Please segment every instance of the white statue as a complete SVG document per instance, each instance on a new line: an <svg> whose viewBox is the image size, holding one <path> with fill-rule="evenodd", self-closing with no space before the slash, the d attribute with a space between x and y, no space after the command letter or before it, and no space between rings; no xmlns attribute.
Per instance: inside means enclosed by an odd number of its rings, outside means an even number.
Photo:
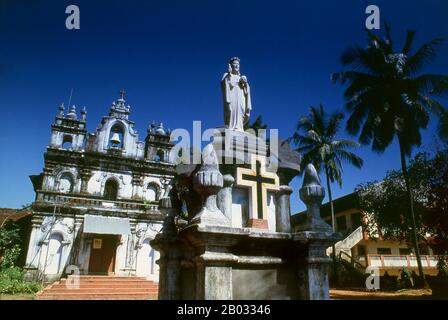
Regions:
<svg viewBox="0 0 448 320"><path fill-rule="evenodd" d="M221 82L224 104L224 120L227 128L233 130L244 131L244 126L249 120L251 109L251 105L250 88L246 77L240 74L240 62L239 58L235 57L229 60L229 71L224 74Z"/></svg>

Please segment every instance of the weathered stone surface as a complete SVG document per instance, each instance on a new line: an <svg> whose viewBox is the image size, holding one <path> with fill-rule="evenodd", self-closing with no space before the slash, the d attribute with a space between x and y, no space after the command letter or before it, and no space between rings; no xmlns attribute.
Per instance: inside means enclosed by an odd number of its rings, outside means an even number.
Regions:
<svg viewBox="0 0 448 320"><path fill-rule="evenodd" d="M223 185L223 178L220 172L217 157L212 144L208 144L204 149L203 154L203 162L198 172L194 175L193 184L194 188L202 198L202 209L195 215L191 221L191 223L206 225L230 225L230 221L220 210L217 205L217 194Z"/></svg>
<svg viewBox="0 0 448 320"><path fill-rule="evenodd" d="M338 233L328 232L305 231L303 232L299 232L293 235L293 240L303 245L302 250L303 253L299 259L298 269L300 297L306 300L329 300L329 290L328 271L331 260L326 254L326 249L341 238Z"/></svg>
<svg viewBox="0 0 448 320"><path fill-rule="evenodd" d="M225 216L229 219L231 225L232 221L232 188L235 180L232 175L226 173L223 177L223 188L222 188L218 191L217 198L217 205L218 207Z"/></svg>
<svg viewBox="0 0 448 320"><path fill-rule="evenodd" d="M291 232L290 211L290 196L293 190L290 186L281 185L279 189L275 196L276 202L276 231L281 232Z"/></svg>
<svg viewBox="0 0 448 320"><path fill-rule="evenodd" d="M326 223L320 216L320 206L323 199L325 195L325 189L321 186L319 177L316 170L312 164L308 164L305 170L303 185L299 191L301 200L306 204L307 210L305 218L303 223L299 224L298 230L303 231L319 231L328 232L332 231L331 226Z"/></svg>

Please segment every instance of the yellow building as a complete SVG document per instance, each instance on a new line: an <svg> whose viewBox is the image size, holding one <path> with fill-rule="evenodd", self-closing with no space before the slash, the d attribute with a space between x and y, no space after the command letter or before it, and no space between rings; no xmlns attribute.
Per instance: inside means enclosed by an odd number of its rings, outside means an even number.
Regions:
<svg viewBox="0 0 448 320"><path fill-rule="evenodd" d="M381 235L374 237L369 237L368 233L364 230L363 222L366 217L359 208L357 193L355 192L334 200L335 222L336 231L342 234L344 240L336 244L336 251L338 255L347 260L351 261L359 267L378 267L382 276L387 271L389 275L399 275L402 268L405 267L411 271L418 273L417 261L412 248L411 249L405 241L395 241L382 239ZM437 265L438 257L428 245L421 243L420 246L421 259L425 274L432 275L437 275ZM331 214L329 202L321 205L321 217L331 225ZM300 219L300 215L306 213L304 211L292 216L291 220L294 229ZM330 247L327 254L331 254L331 249Z"/></svg>

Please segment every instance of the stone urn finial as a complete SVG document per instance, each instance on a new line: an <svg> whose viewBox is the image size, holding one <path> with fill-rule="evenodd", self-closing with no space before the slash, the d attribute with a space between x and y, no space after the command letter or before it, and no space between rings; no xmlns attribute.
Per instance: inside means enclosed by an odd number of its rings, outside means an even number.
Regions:
<svg viewBox="0 0 448 320"><path fill-rule="evenodd" d="M201 196L202 204L202 208L199 213L196 214L190 223L196 223L202 225L229 225L230 221L228 219L217 207L217 193L223 186L223 177L219 170L218 159L212 144L208 144L204 149L202 153L202 164L198 172L193 176L193 185L196 192Z"/></svg>
<svg viewBox="0 0 448 320"><path fill-rule="evenodd" d="M303 183L302 187L299 191L301 200L306 204L307 210L304 223L299 224L299 231L316 231L331 232L332 230L331 226L326 223L320 216L320 206L325 196L325 189L321 185L319 177L315 168L312 164L308 164L305 170Z"/></svg>

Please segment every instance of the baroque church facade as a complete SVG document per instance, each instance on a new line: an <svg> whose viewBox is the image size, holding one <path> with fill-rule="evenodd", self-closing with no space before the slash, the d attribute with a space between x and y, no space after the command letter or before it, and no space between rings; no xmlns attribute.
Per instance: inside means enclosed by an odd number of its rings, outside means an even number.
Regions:
<svg viewBox="0 0 448 320"><path fill-rule="evenodd" d="M141 142L130 117L130 106L126 104L122 90L118 99L111 104L109 115L103 118L95 133L87 133L85 107L78 116L74 105L66 113L62 104L51 128L51 139L44 155L44 167L42 173L30 177L36 194L33 206L32 226L25 266L28 277L39 277L49 281L62 277L69 265L75 273L88 274L139 276L158 281L158 252L151 247L150 242L162 228L164 214L159 208L158 202L170 189L175 173L172 155L173 145L170 141L170 132L165 130L162 124L149 126L145 140Z"/></svg>

